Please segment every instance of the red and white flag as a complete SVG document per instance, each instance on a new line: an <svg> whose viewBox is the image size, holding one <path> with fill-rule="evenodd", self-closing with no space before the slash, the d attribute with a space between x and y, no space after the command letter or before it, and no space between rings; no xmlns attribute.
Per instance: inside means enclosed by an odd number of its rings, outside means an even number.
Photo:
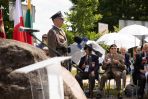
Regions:
<svg viewBox="0 0 148 99"><path fill-rule="evenodd" d="M4 29L3 16L2 9L0 9L0 38L6 38L5 29Z"/></svg>
<svg viewBox="0 0 148 99"><path fill-rule="evenodd" d="M13 35L13 39L24 42L26 42L26 33L24 32L20 32L19 30L20 26L24 26L23 18L23 14L22 9L21 0L16 0L15 5L15 10L14 14L15 12L14 16L15 14L14 19L14 28Z"/></svg>

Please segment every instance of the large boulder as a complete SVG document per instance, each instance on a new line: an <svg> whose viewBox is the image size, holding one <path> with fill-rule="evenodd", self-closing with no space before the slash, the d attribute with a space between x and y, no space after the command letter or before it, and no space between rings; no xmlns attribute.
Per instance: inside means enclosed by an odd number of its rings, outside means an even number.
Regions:
<svg viewBox="0 0 148 99"><path fill-rule="evenodd" d="M16 69L35 63L46 59L48 58L42 50L31 45L17 41L8 39L1 39L0 37L0 99L42 99L41 92L42 89L40 88L41 84L41 80L40 78L41 74L39 73L42 73L43 79L42 77L43 82L46 82L47 75L45 74L47 73L46 69L42 69L26 74L13 74L12 76L11 72ZM81 89L79 85L75 79L71 74L71 73L64 68L62 68L61 76L62 75L64 79L64 93L65 99L86 99L86 98ZM48 99L48 95L45 95L46 99ZM68 83L72 81L74 82L72 83ZM35 88L36 91L35 92L33 88Z"/></svg>

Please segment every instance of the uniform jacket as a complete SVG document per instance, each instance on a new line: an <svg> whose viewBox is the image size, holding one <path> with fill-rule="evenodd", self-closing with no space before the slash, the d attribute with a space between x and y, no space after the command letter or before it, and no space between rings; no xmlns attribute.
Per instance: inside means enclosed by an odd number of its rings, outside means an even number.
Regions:
<svg viewBox="0 0 148 99"><path fill-rule="evenodd" d="M134 70L136 73L140 73L140 70L144 70L144 64L142 62L142 58L145 56L144 53L139 53L141 54L136 54L136 59L134 65Z"/></svg>
<svg viewBox="0 0 148 99"><path fill-rule="evenodd" d="M109 52L105 57L102 67L103 70L105 70L105 72L116 71L123 71L125 68L124 59L122 55L117 53L118 54L113 55L112 56ZM120 61L119 62L119 64L117 64L113 63L113 59ZM111 64L107 64L106 62L108 61L109 58L111 62Z"/></svg>
<svg viewBox="0 0 148 99"><path fill-rule="evenodd" d="M49 49L49 56L52 57L57 56L57 54L53 51L50 49L51 48L59 52L62 56L65 55L66 51L65 48L67 48L67 40L66 35L64 31L60 29L55 26L53 26L49 31L47 35L49 36L47 36L48 38L48 47L51 47Z"/></svg>

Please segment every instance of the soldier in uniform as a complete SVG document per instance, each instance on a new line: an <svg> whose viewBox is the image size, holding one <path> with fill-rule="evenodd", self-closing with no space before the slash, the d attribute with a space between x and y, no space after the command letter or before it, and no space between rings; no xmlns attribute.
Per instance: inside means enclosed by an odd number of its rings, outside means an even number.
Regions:
<svg viewBox="0 0 148 99"><path fill-rule="evenodd" d="M49 55L50 57L61 56L66 56L67 54L67 38L65 33L61 28L62 24L63 26L64 19L62 15L61 11L58 12L51 17L52 20L54 25L52 27L49 31L47 35L49 36L47 36L48 38L48 43L49 51ZM60 55L57 55L57 53L54 53L56 52L52 50L56 50Z"/></svg>
<svg viewBox="0 0 148 99"><path fill-rule="evenodd" d="M111 45L109 49L111 49L108 51L110 51L105 57L102 67L103 70L105 70L105 73L102 75L100 85L100 90L102 91L105 85L105 81L106 83L107 79L111 79L112 78L116 80L116 84L118 92L119 92L118 95L118 99L120 99L122 97L120 92L121 88L121 80L122 76L120 75L122 75L122 71L125 70L124 59L122 55L117 53L117 47L114 43L113 45Z"/></svg>

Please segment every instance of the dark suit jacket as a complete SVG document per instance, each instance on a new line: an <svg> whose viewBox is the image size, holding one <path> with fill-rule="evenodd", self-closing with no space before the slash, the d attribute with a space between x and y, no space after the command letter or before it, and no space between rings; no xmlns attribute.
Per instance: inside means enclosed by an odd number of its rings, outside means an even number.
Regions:
<svg viewBox="0 0 148 99"><path fill-rule="evenodd" d="M127 54L125 54L125 64L126 66L130 66L131 64L130 60L130 56Z"/></svg>
<svg viewBox="0 0 148 99"><path fill-rule="evenodd" d="M120 53L119 55L118 53L112 56L111 53L109 53L105 55L105 58L103 62L102 69L106 71L104 72L117 71L121 71L125 70L124 58L123 57ZM119 62L119 64L117 64L113 63L113 59L120 61ZM111 63L109 64L107 63L108 59L111 59Z"/></svg>
<svg viewBox="0 0 148 99"><path fill-rule="evenodd" d="M134 72L139 73L140 73L141 68L143 71L144 69L144 64L142 64L142 57L144 57L144 53L139 53L141 54L136 54L136 59L134 65Z"/></svg>
<svg viewBox="0 0 148 99"><path fill-rule="evenodd" d="M93 68L90 63L89 68L89 73L93 71L95 71L97 74L99 67L98 57L95 55L91 54L91 62L95 62L95 66ZM82 66L87 60L86 61L86 56L84 56L80 59L79 68L81 68L84 72L85 68L82 68Z"/></svg>
<svg viewBox="0 0 148 99"><path fill-rule="evenodd" d="M37 47L41 49L42 49L47 46L44 45L46 44L41 43L36 46Z"/></svg>

